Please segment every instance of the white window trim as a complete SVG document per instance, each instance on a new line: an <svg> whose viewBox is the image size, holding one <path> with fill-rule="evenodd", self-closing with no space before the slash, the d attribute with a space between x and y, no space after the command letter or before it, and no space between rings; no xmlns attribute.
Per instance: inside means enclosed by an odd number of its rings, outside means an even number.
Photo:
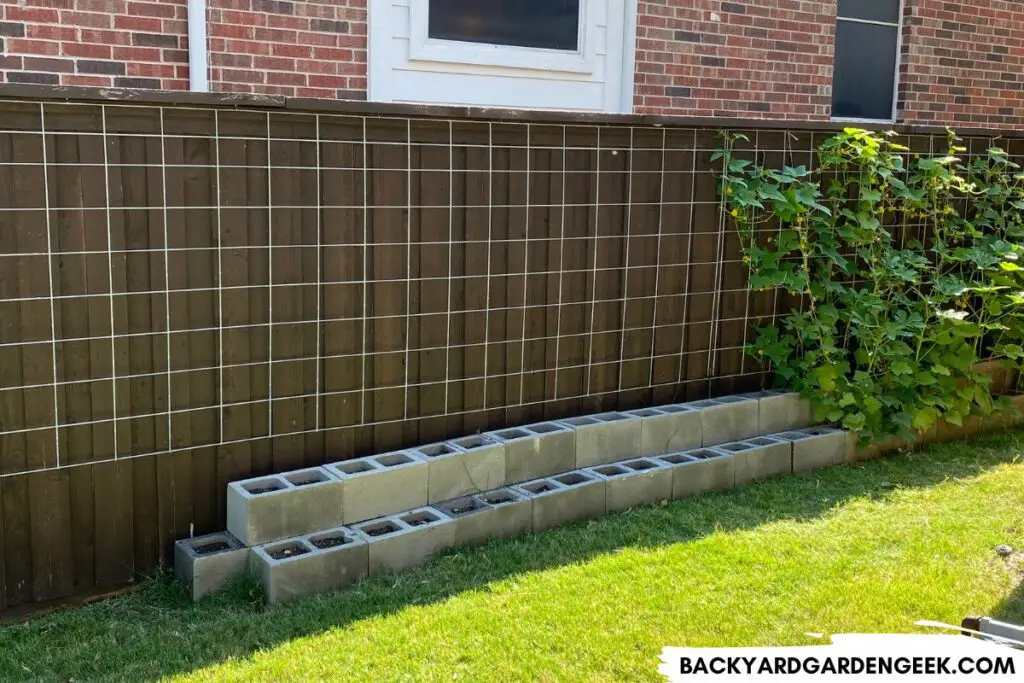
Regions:
<svg viewBox="0 0 1024 683"><path fill-rule="evenodd" d="M597 19L594 6L589 0L580 0L579 48L575 51L560 50L434 39L428 36L429 0L409 0L410 20L410 60L526 69L587 74L594 73L596 66L596 39Z"/></svg>
<svg viewBox="0 0 1024 683"><path fill-rule="evenodd" d="M836 16L837 26L839 21L887 26L894 26L897 30L895 69L893 80L893 97L891 109L891 114L889 118L882 118L840 117L832 116L830 120L841 123L885 123L892 124L897 121L897 111L899 92L902 49L902 40L905 0L900 0L898 12L898 22L894 23ZM834 68L833 70L833 83L834 81Z"/></svg>

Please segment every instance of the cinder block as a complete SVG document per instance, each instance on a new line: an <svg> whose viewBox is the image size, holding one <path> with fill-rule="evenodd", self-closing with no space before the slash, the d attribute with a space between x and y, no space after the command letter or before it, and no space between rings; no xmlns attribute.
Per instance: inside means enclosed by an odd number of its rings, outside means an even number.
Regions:
<svg viewBox="0 0 1024 683"><path fill-rule="evenodd" d="M336 589L366 577L368 573L368 545L363 539L344 526L301 537L281 541L253 548L252 562L254 569L261 579L269 603L276 603Z"/></svg>
<svg viewBox="0 0 1024 683"><path fill-rule="evenodd" d="M810 401L803 399L795 392L782 392L770 390L744 395L758 400L759 424L759 433L764 434L795 430L809 427L813 425L813 408Z"/></svg>
<svg viewBox="0 0 1024 683"><path fill-rule="evenodd" d="M555 422L546 422L492 432L491 435L505 444L505 472L506 484L513 484L569 471L575 468L576 450L576 435L573 429Z"/></svg>
<svg viewBox="0 0 1024 683"><path fill-rule="evenodd" d="M174 561L176 574L179 578L189 583L193 600L197 601L206 595L215 593L231 581L245 573L251 549L243 546L241 542L230 533L221 532L198 537L180 540L175 543Z"/></svg>
<svg viewBox="0 0 1024 683"><path fill-rule="evenodd" d="M721 445L718 449L734 453L735 465L735 486L741 486L756 481L767 479L771 477L792 472L792 442L768 437L755 437L744 441Z"/></svg>
<svg viewBox="0 0 1024 683"><path fill-rule="evenodd" d="M539 532L576 521L594 518L604 514L606 510L605 489L605 481L588 473L576 471L548 478L532 481L512 488L532 500L533 522L533 531Z"/></svg>
<svg viewBox="0 0 1024 683"><path fill-rule="evenodd" d="M793 454L793 472L797 473L844 463L848 458L849 442L846 432L828 427L813 427L805 429L770 435L775 439L792 442Z"/></svg>
<svg viewBox="0 0 1024 683"><path fill-rule="evenodd" d="M435 506L454 520L454 545L458 546L482 544L494 539L515 537L532 529L532 503L529 498L505 488L472 496L468 496L441 503Z"/></svg>
<svg viewBox="0 0 1024 683"><path fill-rule="evenodd" d="M700 411L681 404L655 407L632 411L628 414L641 420L641 448L640 455L645 456L659 455L678 452L694 448L699 448L702 444L702 420Z"/></svg>
<svg viewBox="0 0 1024 683"><path fill-rule="evenodd" d="M636 457L640 455L642 444L641 422L639 418L623 413L612 412L563 420L559 423L575 430L575 467L579 469Z"/></svg>
<svg viewBox="0 0 1024 683"><path fill-rule="evenodd" d="M439 552L455 545L455 525L452 519L436 508L425 507L397 515L360 523L353 528L369 545L369 575L386 571L401 571L424 564Z"/></svg>
<svg viewBox="0 0 1024 683"><path fill-rule="evenodd" d="M504 486L505 482L505 444L487 435L474 435L455 440L411 449L428 464L428 503L432 504Z"/></svg>
<svg viewBox="0 0 1024 683"><path fill-rule="evenodd" d="M673 479L672 498L676 499L696 495L706 491L723 491L733 488L735 480L735 459L734 454L714 448L701 448L677 454L655 457L655 460L671 466Z"/></svg>
<svg viewBox="0 0 1024 683"><path fill-rule="evenodd" d="M423 506L427 503L428 489L428 464L414 453L407 450L335 463L326 466L327 470L335 474L345 483L345 512L343 522L349 524L384 516ZM335 525L324 525L319 528L327 528Z"/></svg>
<svg viewBox="0 0 1024 683"><path fill-rule="evenodd" d="M644 458L608 465L597 466L584 471L606 480L606 510L610 512L645 505L655 504L663 500L670 500L672 496L672 469L664 463L658 462L652 458Z"/></svg>
<svg viewBox="0 0 1024 683"><path fill-rule="evenodd" d="M700 409L702 424L702 445L706 447L740 440L760 435L758 400L749 397L739 396L729 396L720 398L682 404L687 407Z"/></svg>
<svg viewBox="0 0 1024 683"><path fill-rule="evenodd" d="M336 526L341 523L344 513L344 483L325 468L311 468L277 475L232 482L228 485L226 507L227 529L246 545L253 546Z"/></svg>

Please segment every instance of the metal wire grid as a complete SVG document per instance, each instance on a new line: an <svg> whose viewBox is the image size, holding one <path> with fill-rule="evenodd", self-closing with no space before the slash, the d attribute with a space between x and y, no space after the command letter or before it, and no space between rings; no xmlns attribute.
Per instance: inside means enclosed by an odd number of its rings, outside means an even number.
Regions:
<svg viewBox="0 0 1024 683"><path fill-rule="evenodd" d="M715 172L699 166L697 159L713 150L699 147L708 132L692 129L671 131L685 147L669 148L666 128L628 128L628 146L603 146L602 135L622 138L622 129L563 124L544 126L561 130L562 146L534 145L526 123L526 146L494 144L493 124L486 123L487 145L456 143L451 120L432 122L447 133L448 169L415 167L416 147L438 147L432 143L413 142L412 119L390 119L406 128L405 142L372 139L372 128L382 117L357 117L362 135L348 140L322 140L323 124L342 115L315 114L315 138L273 137L271 121L306 115L267 111L264 136L222 136L221 112L215 111L210 163L168 164L168 140L210 140L210 135L167 134L167 108L159 107L158 133L111 132L107 113L124 105L79 105L101 109L101 131L48 129L49 104L35 103L39 110L39 131L0 130L0 135L35 135L41 142L39 164L1 160L0 167L42 166L45 202L40 207L0 207L0 212L43 212L46 224L46 250L0 254L0 260L45 259L49 277L46 295L5 297L0 305L46 302L50 317L50 339L0 341L0 350L50 347L52 380L0 387L0 396L37 389L53 390L53 421L25 426L0 425L0 438L52 431L56 461L37 468L2 472L1 476L249 442L275 436L274 405L282 401L312 399L314 419L285 434L307 434L329 429L394 425L410 420L467 415L497 408L527 408L566 399L599 399L637 388L624 385L621 371L613 390L591 387L594 370L635 362L647 363L647 390L748 375L744 359L738 363L739 372L719 373L718 360L724 352L744 353L751 320L746 286L725 287L727 265L742 265L737 253L727 252L727 230L723 220L713 231L694 230L695 211L719 202L697 196L698 176ZM323 172L336 169L323 164L321 150L336 143L362 148L362 166L343 168L361 174L362 204L330 204L319 190L314 204L274 204L273 171L286 168L312 172L319 189ZM53 206L50 178L58 167L75 167L83 174L95 165L55 161L47 151L59 136L102 138L105 187L103 206ZM64 211L101 213L106 221L105 250L61 250L52 243L53 220ZM111 169L141 167L160 170L161 204L132 207L111 205ZM146 249L115 249L111 232L111 213L137 210L162 214L163 245ZM535 202L526 181L524 203L494 203L494 180L497 173L552 174L561 185L560 203ZM106 298L110 316L108 334L67 337L58 333L61 302L82 302ZM116 292L116 257L124 254L163 256L163 289ZM61 293L53 279L62 258L77 257L106 259L107 285L86 293ZM93 386L110 382L110 415L71 422L61 420L61 392L69 386ZM67 428L110 424L115 452L73 463L62 457L61 435ZM111 371L69 380L58 368L58 357L76 342L90 343L109 338ZM454 178L467 170L456 167L456 153L468 150L486 151L486 175L488 204L457 203ZM216 218L211 247L170 247L169 213L174 211L212 212ZM118 297L163 297L163 326L138 333L120 329L113 313ZM171 205L168 201L168 169L209 173L218 200L212 205ZM267 204L224 205L221 189L224 170L238 168L265 172ZM225 246L225 209L265 210L267 244ZM274 209L313 209L316 215L315 244L275 244ZM166 449L121 454L116 430L135 421L166 419ZM119 374L118 350L124 343L161 337L167 352L163 368ZM224 257L230 251L267 252L267 281L240 285L224 284ZM171 287L171 256L214 253L213 286ZM274 249L315 250L317 266L311 282L275 282ZM171 296L214 295L215 325L174 327L171 316ZM175 378L207 372L216 376L217 393L210 404L176 408L171 394ZM153 401L167 409L134 415L131 405L118 405L119 383L162 377L165 394ZM263 290L267 293L266 321L243 324L226 323L225 293ZM215 410L218 424L216 437L175 448L173 416ZM314 318L275 319L273 290L312 286L317 292ZM225 374L233 370L267 367L265 397L236 402L225 400ZM217 350L214 363L178 367L171 357L174 340L196 334L213 333ZM159 140L160 164L117 164L108 157L114 137ZM361 211L362 239L338 244L324 240L324 211L335 207ZM266 433L227 439L224 421L227 409L266 404ZM406 203L377 205L370 202L368 175L385 170L402 171L406 177ZM244 362L225 361L226 333L266 329L266 357ZM446 208L449 222L447 240L412 241L409 215L425 208ZM661 168L644 173L658 177L658 201L634 201L634 157L639 150L657 155ZM275 388L273 366L315 364L313 393L291 394ZM371 237L368 224L372 209L403 210L406 241L378 242ZM321 267L329 249L350 246L362 262L360 278L325 280ZM354 286L362 298L358 316L334 317L323 314L324 293L334 286ZM356 359L360 367L359 388L327 391L322 378L326 361ZM220 151L226 139L266 146L266 163L257 167L222 164ZM373 250L390 246L405 248L405 277L378 279L370 276ZM448 202L413 204L413 176L427 172L447 175ZM458 210L475 208L487 209L487 240L455 240L453 221ZM275 330L287 326L312 326L315 336L313 358L274 346ZM444 275L412 277L412 250L427 245L444 246L447 260ZM405 311L381 315L369 313L373 287L391 283L405 284ZM420 317L441 315L445 318L445 345L410 346L410 325ZM283 142L313 143L316 153L314 166L273 165L271 146ZM444 380L419 381L410 376L410 354L445 350ZM327 353L325 347L326 325L352 322L362 338L360 348L349 353ZM469 244L486 245L486 271L478 275L453 273L452 249ZM412 285L447 281L445 307L428 312L410 310ZM406 329L400 348L372 348L367 323L404 319ZM368 364L397 352L404 358L401 383L368 385ZM396 389L403 393L401 418L377 419L367 415L368 395ZM491 222L495 209L523 209L523 238L494 238ZM358 399L358 423L331 426L323 414L325 397ZM483 316L483 341L452 344L452 319L458 316ZM452 383L483 382L483 406L452 411ZM442 411L410 415L410 390L431 387L444 391ZM492 251L497 247L523 244L522 268L492 274ZM369 146L397 146L405 152L406 168L370 167ZM452 350L483 352L483 374L451 374ZM566 207L584 207L593 212L587 236L566 236ZM557 301L530 305L531 278L557 276ZM522 301L508 305L493 302L492 283L522 277ZM467 287L483 284L484 308L453 306L453 282ZM487 365L494 347L519 345L519 368L496 371ZM554 367L527 367L526 350L532 343L555 343ZM576 176L592 179L593 201L586 205L568 202L565 184ZM528 243L558 244L558 269L531 264ZM531 209L558 208L558 224L545 235L531 234ZM519 317L521 330L514 338L491 339L491 320L501 315ZM525 169L494 169L495 149L525 149ZM600 177L614 174L626 181L625 201L602 201ZM566 243L587 244L592 257L588 268L565 268ZM555 334L527 334L528 315L551 310L555 315ZM541 400L529 400L524 389L529 378L553 373L552 392ZM488 382L518 382L517 399L489 405ZM630 264L629 249L640 238L655 242L655 263ZM627 305L648 300L652 306L648 325L627 325ZM633 208L657 207L657 225L645 232L635 232ZM595 358L595 336L618 335L618 348L612 359ZM600 329L595 316L601 305L620 306L618 328ZM574 150L594 152L595 168L567 170L567 154ZM684 269L682 292L661 293L662 277L668 268ZM630 276L647 271L654 275L653 294L630 293ZM593 129L597 148L567 145L567 130ZM666 176L685 175L690 196L666 198ZM561 169L531 168L532 153L541 149L561 158ZM628 354L624 338L632 333L650 334L649 353ZM657 334L678 328L678 351L657 353ZM590 311L581 328L565 329L563 316L568 306ZM666 240L686 240L685 257L679 261L661 258ZM600 266L599 251L624 246L623 266ZM686 231L663 224L664 211L675 206L686 213ZM621 281L621 297L598 297L598 278ZM743 296L742 315L722 315L722 299L728 295ZM693 299L711 297L710 316L690 322ZM714 241L714 259L693 259L694 239ZM681 318L659 323L659 305L682 302ZM704 377L683 378L689 359L707 359ZM742 330L742 343L721 344L720 334L729 323ZM607 225L601 207L624 207L622 225ZM584 295L565 291L567 275L584 275ZM562 376L581 372L581 389L566 396ZM582 343L582 356L577 363L562 357L563 345ZM656 376L655 363L664 359L674 360L675 376ZM602 169L602 154L625 155L625 163L614 169ZM633 145L637 131L661 143L641 150ZM713 269L712 282L696 282L694 270L702 266ZM706 327L706 342L690 337Z"/></svg>

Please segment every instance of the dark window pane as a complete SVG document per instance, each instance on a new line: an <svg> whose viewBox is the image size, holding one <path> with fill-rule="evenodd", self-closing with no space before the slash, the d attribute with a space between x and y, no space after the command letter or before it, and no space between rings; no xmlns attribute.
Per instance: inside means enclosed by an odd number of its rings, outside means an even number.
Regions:
<svg viewBox="0 0 1024 683"><path fill-rule="evenodd" d="M837 24L833 81L832 116L874 119L890 119L893 114L893 103L897 33L896 27L840 21Z"/></svg>
<svg viewBox="0 0 1024 683"><path fill-rule="evenodd" d="M899 23L899 0L839 0L838 9L838 17L843 18L850 18L893 23Z"/></svg>
<svg viewBox="0 0 1024 683"><path fill-rule="evenodd" d="M429 38L481 43L577 51L580 0L429 0L428 32Z"/></svg>

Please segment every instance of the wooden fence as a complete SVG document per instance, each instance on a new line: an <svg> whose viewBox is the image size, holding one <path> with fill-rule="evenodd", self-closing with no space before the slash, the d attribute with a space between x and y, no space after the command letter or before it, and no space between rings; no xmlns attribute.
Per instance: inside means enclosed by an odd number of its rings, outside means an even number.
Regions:
<svg viewBox="0 0 1024 683"><path fill-rule="evenodd" d="M585 124L529 116L513 121L446 117L410 108L407 115L192 104L7 99L0 106L0 609L124 584L166 562L174 539L223 527L226 482L514 424L611 409L625 409L760 388L766 375L742 350L752 324L770 322L792 304L771 293L748 294L736 239L722 223L711 156L718 143L716 128L651 124L628 118ZM768 163L811 163L810 148L826 131L750 130L751 145Z"/></svg>

